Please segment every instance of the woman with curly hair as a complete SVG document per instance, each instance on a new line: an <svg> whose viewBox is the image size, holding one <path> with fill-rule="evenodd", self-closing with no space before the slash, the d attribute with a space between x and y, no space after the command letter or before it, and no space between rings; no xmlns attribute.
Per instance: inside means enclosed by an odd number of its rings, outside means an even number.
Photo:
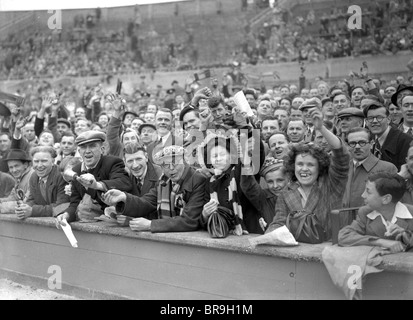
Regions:
<svg viewBox="0 0 413 320"><path fill-rule="evenodd" d="M310 112L316 130L320 131L326 139L332 150L332 158L322 149L312 144L306 144L302 143L292 146L288 159L285 165L292 178L292 182L277 200L274 220L268 228L266 234L282 226L286 225L297 241L308 243L320 243L331 239L331 225L329 215L332 209L340 208L348 177L349 165L349 154L343 142L324 126L322 112L314 107Z"/></svg>

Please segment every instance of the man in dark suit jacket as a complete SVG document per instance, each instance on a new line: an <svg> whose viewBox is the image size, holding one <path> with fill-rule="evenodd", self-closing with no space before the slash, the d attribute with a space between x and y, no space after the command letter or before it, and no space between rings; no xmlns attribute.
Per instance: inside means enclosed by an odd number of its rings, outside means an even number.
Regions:
<svg viewBox="0 0 413 320"><path fill-rule="evenodd" d="M410 143L413 139L411 136L391 127L390 124L391 121L389 111L385 106L377 102L375 102L365 107L364 112L367 121L367 125L370 131L375 137L375 142L372 148L372 153L381 160L387 161L393 163L400 171L401 166L406 163L406 158Z"/></svg>
<svg viewBox="0 0 413 320"><path fill-rule="evenodd" d="M148 193L155 186L159 179L162 174L162 170L160 166L153 164L148 161L148 156L145 150L144 146L138 143L130 143L125 146L124 151L124 160L127 171L131 180L132 186L132 190L131 194L138 196L142 196Z"/></svg>
<svg viewBox="0 0 413 320"><path fill-rule="evenodd" d="M164 148L172 145L183 146L183 137L178 137L172 134L172 122L173 116L171 110L164 108L157 111L155 123L157 131L158 137L157 141L150 143L147 148L148 157L150 162L154 164L153 156Z"/></svg>
<svg viewBox="0 0 413 320"><path fill-rule="evenodd" d="M86 131L78 136L76 140L83 163L73 167L72 176L70 180L72 180L72 191L69 208L58 216L59 224L64 218L69 222L76 221L76 209L83 198L87 193L95 204L101 207L101 215L104 211L107 206L101 199L101 194L110 189L118 189L127 192L132 192L132 184L125 170L125 166L121 158L110 156L103 156L104 151L103 144L107 135L99 131Z"/></svg>
<svg viewBox="0 0 413 320"><path fill-rule="evenodd" d="M105 202L111 205L115 205L118 213L127 216L136 218L129 222L131 229L135 231L150 231L154 233L165 232L186 232L200 230L200 217L203 209L204 203L205 184L207 179L202 173L197 172L192 168L184 163L184 149L179 146L171 146L156 154L154 159L161 164L164 174L159 181L156 187L152 188L150 192L141 197L136 196L116 190L109 190L105 195Z"/></svg>
<svg viewBox="0 0 413 320"><path fill-rule="evenodd" d="M57 155L56 150L49 146L37 146L32 149L31 153L34 172L31 177L29 183L29 194L24 202L16 207L15 213L19 219L24 219L28 217L47 217L56 216L61 207L69 207L70 197L66 195L64 190L66 183L57 167L54 164L54 160Z"/></svg>

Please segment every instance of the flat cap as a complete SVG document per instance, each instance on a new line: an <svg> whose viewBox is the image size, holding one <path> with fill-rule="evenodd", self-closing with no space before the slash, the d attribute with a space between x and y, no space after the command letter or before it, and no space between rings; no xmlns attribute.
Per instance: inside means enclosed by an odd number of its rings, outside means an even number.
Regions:
<svg viewBox="0 0 413 320"><path fill-rule="evenodd" d="M185 150L182 146L172 145L162 149L162 150L156 153L153 157L154 161L158 163L160 163L164 158L169 157L180 157L185 155Z"/></svg>
<svg viewBox="0 0 413 320"><path fill-rule="evenodd" d="M62 123L66 124L69 128L71 128L71 124L70 121L64 118L59 118L57 121L57 123Z"/></svg>
<svg viewBox="0 0 413 320"><path fill-rule="evenodd" d="M316 97L313 97L313 98L305 100L301 105L299 108L299 110L303 110L309 108L313 108L315 107L321 109L322 104L320 99Z"/></svg>
<svg viewBox="0 0 413 320"><path fill-rule="evenodd" d="M363 118L365 118L364 114L362 110L354 107L349 107L351 108L345 108L338 112L337 117L339 118L353 116Z"/></svg>
<svg viewBox="0 0 413 320"><path fill-rule="evenodd" d="M171 88L172 89L168 89L166 92L167 94L171 94L175 93L175 89Z"/></svg>
<svg viewBox="0 0 413 320"><path fill-rule="evenodd" d="M143 128L148 127L149 127L156 131L156 129L155 125L148 123L143 123L143 124L139 126L138 131L139 134L141 134L141 133L143 129Z"/></svg>
<svg viewBox="0 0 413 320"><path fill-rule="evenodd" d="M147 92L145 92L141 93L141 96L144 97L148 98L152 95L151 94Z"/></svg>
<svg viewBox="0 0 413 320"><path fill-rule="evenodd" d="M94 130L90 130L80 134L76 139L75 141L78 146L79 146L92 142L101 141L99 142L104 142L106 139L106 134L100 131Z"/></svg>

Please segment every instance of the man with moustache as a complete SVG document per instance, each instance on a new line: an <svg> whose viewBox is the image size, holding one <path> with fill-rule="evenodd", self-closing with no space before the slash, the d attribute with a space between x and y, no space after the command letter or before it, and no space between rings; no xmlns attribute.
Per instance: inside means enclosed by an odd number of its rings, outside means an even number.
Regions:
<svg viewBox="0 0 413 320"><path fill-rule="evenodd" d="M360 127L356 127L349 130L347 135L348 141L348 148L351 155L349 175L343 199L343 208L358 207L363 206L364 202L362 195L364 191L366 182L369 175L381 172L397 173L397 169L394 164L389 162L380 160L371 153L371 133L367 129Z"/></svg>
<svg viewBox="0 0 413 320"><path fill-rule="evenodd" d="M201 228L200 221L204 203L206 177L184 162L184 158L185 148L173 145L167 147L155 154L154 159L163 168L163 174L156 187L152 188L148 193L141 197L139 197L113 189L108 191L104 197L105 201L110 205L116 206L117 213L123 215L136 218L130 221L130 226L133 231L151 231L152 233L169 232L184 232L195 231ZM136 210L139 206L140 210Z"/></svg>

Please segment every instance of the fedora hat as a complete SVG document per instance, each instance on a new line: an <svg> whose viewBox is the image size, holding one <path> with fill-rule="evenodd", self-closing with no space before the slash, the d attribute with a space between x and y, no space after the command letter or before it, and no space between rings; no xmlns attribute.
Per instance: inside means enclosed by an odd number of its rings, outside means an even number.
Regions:
<svg viewBox="0 0 413 320"><path fill-rule="evenodd" d="M391 100L392 104L394 104L396 106L400 107L402 106L398 106L397 102L399 94L404 91L409 90L413 92L413 86L409 86L402 84L400 85L399 85L396 92L392 95Z"/></svg>

